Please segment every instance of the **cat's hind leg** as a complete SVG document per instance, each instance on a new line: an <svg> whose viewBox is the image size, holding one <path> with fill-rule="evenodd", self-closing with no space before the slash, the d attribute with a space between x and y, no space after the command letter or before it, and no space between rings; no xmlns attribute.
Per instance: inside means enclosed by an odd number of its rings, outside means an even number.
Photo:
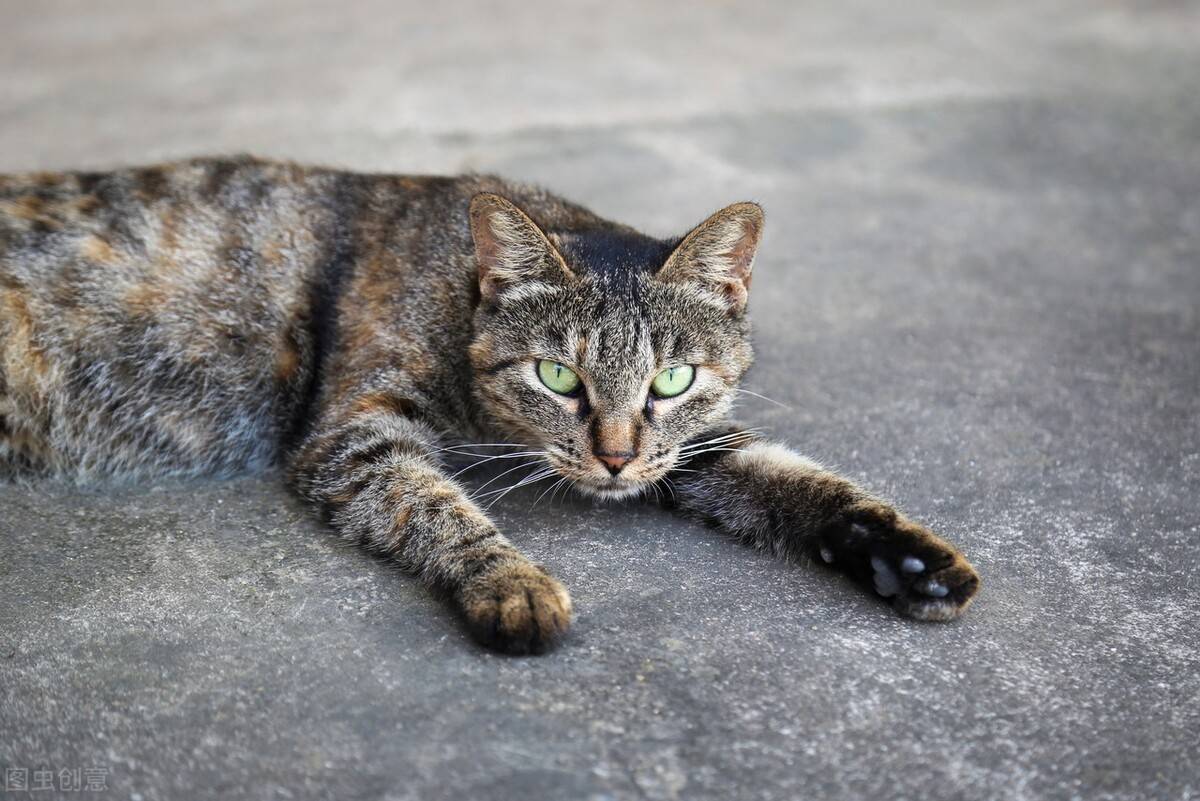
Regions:
<svg viewBox="0 0 1200 801"><path fill-rule="evenodd" d="M23 288L0 271L0 478L47 470L54 461L48 435L48 398L57 381L58 373L50 364L35 341L33 322Z"/></svg>

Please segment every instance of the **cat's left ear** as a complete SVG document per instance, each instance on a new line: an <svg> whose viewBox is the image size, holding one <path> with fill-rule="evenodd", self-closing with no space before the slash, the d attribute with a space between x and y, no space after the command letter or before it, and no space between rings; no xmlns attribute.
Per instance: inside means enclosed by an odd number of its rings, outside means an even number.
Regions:
<svg viewBox="0 0 1200 801"><path fill-rule="evenodd" d="M656 275L657 280L670 283L690 283L720 300L733 315L741 314L745 310L752 273L753 260L762 234L764 219L762 208L757 203L743 202L731 205L715 213L685 237Z"/></svg>
<svg viewBox="0 0 1200 801"><path fill-rule="evenodd" d="M561 284L575 281L575 276L539 227L513 203L494 193L480 193L472 199L469 209L469 218L478 264L481 294L486 301L495 300L506 291L532 281Z"/></svg>

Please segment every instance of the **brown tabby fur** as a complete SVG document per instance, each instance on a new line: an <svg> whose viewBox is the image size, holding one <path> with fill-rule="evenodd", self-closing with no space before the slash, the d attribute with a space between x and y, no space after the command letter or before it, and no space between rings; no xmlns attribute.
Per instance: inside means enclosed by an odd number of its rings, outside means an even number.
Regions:
<svg viewBox="0 0 1200 801"><path fill-rule="evenodd" d="M40 474L82 481L174 474L229 474L283 463L290 482L340 533L396 560L453 599L480 640L513 653L542 652L568 630L573 607L563 586L517 551L444 466L448 453L532 458L528 483L554 477L601 498L635 494L667 481L678 509L787 558L817 557L887 598L898 611L920 619L951 619L964 611L980 586L977 574L955 548L850 483L792 452L725 423L736 386L751 361L745 305L763 216L755 204L731 205L680 240L654 240L538 189L493 178L366 175L237 157L104 172L0 176L0 475ZM552 392L535 378L538 358L569 364L583 381L583 391L570 397ZM660 368L695 364L695 384L677 398L658 398L647 389ZM496 439L519 440L515 455Z"/></svg>

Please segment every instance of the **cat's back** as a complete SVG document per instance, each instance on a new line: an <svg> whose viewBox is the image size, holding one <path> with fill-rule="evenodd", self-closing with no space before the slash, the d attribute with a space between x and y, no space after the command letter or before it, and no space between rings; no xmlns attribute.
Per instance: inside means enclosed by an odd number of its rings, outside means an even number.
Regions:
<svg viewBox="0 0 1200 801"><path fill-rule="evenodd" d="M55 172L0 176L0 269L10 284L17 283L36 294L52 289L60 303L74 298L81 304L127 301L130 313L146 312L149 288L164 301L190 301L247 278L284 279L292 268L314 262L319 246L319 223L331 213L322 205L337 185L339 173L244 157L203 159L101 172Z"/></svg>
<svg viewBox="0 0 1200 801"><path fill-rule="evenodd" d="M0 176L0 473L21 464L75 477L118 474L227 472L271 463L304 423L323 376L322 360L346 335L408 343L414 357L447 366L463 358L476 286L466 204L477 191L495 191L518 197L547 224L578 225L591 218L585 211L541 190L484 176L437 177L365 174L240 157L204 159L103 172L71 172ZM353 349L343 348L338 357L351 359Z"/></svg>
<svg viewBox="0 0 1200 801"><path fill-rule="evenodd" d="M388 267L393 273L416 272L409 278L442 280L463 271L471 247L465 209L472 194L485 190L514 196L549 225L577 226L593 219L589 212L541 189L485 175L437 176L361 173L239 156L228 158L206 158L102 172L48 172L0 176L0 280L5 288L22 287L35 303L43 296L61 305L105 308L118 315L146 316L169 307L201 320L214 309L257 295L246 288L266 289L275 298L289 297L318 270L349 259L360 261L377 252L392 254Z"/></svg>

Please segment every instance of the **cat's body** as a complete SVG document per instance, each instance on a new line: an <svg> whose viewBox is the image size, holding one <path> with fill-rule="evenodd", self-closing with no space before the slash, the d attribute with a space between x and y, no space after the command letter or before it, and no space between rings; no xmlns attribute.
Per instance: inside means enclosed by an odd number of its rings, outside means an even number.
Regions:
<svg viewBox="0 0 1200 801"><path fill-rule="evenodd" d="M340 532L392 557L451 595L482 639L509 651L540 651L567 629L572 608L565 590L506 541L441 464L447 442L484 440L486 454L500 438L515 439L546 471L598 496L628 496L668 479L679 508L786 556L813 555L844 569L916 618L947 619L966 609L979 580L958 552L864 492L789 451L728 427L725 419L735 387L751 360L744 307L762 215L753 204L732 205L681 240L661 242L534 188L479 176L452 178L364 175L242 158L205 160L111 172L0 177L0 474L37 473L73 478L229 473L283 462L291 482Z"/></svg>
<svg viewBox="0 0 1200 801"><path fill-rule="evenodd" d="M312 414L350 382L381 380L380 387L418 404L434 425L476 440L483 422L473 401L468 349L478 288L466 204L481 190L504 192L555 222L577 225L600 221L541 192L481 177L449 178L360 175L238 158L99 174L59 174L0 179L0 465L21 465L74 478L125 475L232 472L271 464L305 433Z"/></svg>

